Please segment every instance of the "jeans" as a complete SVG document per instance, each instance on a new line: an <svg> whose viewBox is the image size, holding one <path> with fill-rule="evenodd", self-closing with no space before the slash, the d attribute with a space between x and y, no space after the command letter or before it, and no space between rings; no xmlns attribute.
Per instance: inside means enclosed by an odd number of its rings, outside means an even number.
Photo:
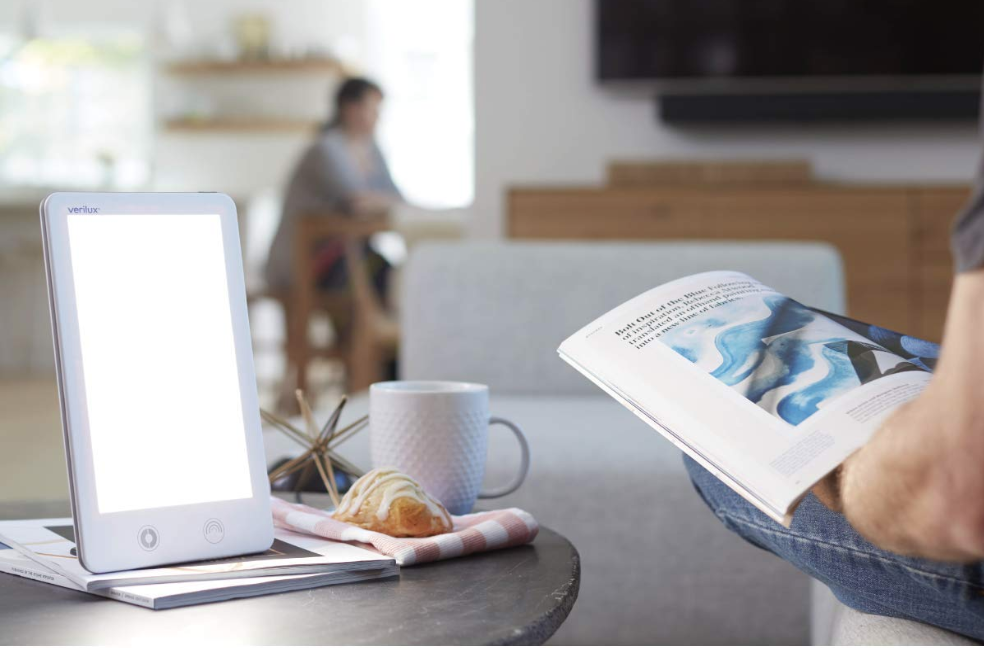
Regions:
<svg viewBox="0 0 984 648"><path fill-rule="evenodd" d="M389 291L392 266L384 257L374 250L366 243L364 249L365 257L365 267L370 276L371 281L381 301L386 302ZM348 267L343 252L339 249L339 256L319 275L317 282L320 289L327 290L341 290L349 288Z"/></svg>
<svg viewBox="0 0 984 648"><path fill-rule="evenodd" d="M878 548L861 537L841 514L830 511L811 494L804 499L794 514L791 528L787 529L776 523L688 457L684 457L686 467L699 494L725 526L751 543L782 558L804 572L827 585L843 604L865 613L916 620L984 641L984 563L957 564L900 556Z"/></svg>

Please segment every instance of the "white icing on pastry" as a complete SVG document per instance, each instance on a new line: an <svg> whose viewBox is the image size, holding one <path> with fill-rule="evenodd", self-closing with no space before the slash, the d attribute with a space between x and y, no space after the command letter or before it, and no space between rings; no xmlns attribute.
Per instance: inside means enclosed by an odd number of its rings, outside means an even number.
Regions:
<svg viewBox="0 0 984 648"><path fill-rule="evenodd" d="M395 500L402 497L410 498L424 504L433 515L441 518L447 526L451 525L450 517L444 508L431 498L415 480L394 468L383 467L371 470L356 481L343 498L336 511L336 515L357 515L372 493L379 489L384 489L375 517L384 522L388 517L390 507Z"/></svg>

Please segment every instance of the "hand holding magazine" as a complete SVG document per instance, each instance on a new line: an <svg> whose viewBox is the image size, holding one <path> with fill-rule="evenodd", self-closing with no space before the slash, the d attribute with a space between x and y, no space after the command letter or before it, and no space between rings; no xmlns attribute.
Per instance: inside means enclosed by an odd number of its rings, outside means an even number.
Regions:
<svg viewBox="0 0 984 648"><path fill-rule="evenodd" d="M804 306L739 272L720 271L694 275L659 286L615 308L565 340L558 350L561 357L771 518L788 527L797 504L810 489L869 439L889 414L919 394L929 381L940 348L934 344Z"/></svg>

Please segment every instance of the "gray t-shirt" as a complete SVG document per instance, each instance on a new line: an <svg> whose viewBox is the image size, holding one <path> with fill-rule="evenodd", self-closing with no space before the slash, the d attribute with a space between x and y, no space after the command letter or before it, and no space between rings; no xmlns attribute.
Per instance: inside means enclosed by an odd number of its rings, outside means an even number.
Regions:
<svg viewBox="0 0 984 648"><path fill-rule="evenodd" d="M282 289L289 286L291 279L291 260L295 227L299 218L321 214L343 214L351 212L351 201L354 195L361 192L371 192L388 194L399 200L401 195L392 178L383 155L374 141L370 146L371 167L368 175L360 170L349 143L341 129L332 128L323 132L306 150L291 175L284 202L280 224L271 246L265 273L268 286L275 289Z"/></svg>
<svg viewBox="0 0 984 648"><path fill-rule="evenodd" d="M975 183L971 198L955 220L951 232L951 246L954 259L955 272L960 273L975 270L984 266L984 161L982 161Z"/></svg>

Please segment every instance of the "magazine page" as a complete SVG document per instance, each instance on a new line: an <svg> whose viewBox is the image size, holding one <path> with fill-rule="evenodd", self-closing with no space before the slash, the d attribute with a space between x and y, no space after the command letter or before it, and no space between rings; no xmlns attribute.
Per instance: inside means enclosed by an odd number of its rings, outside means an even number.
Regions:
<svg viewBox="0 0 984 648"><path fill-rule="evenodd" d="M566 340L558 350L562 357L635 411L641 417L774 519L787 523L790 508L814 484L865 442L889 413L918 394L930 379L929 366L918 358L918 352L901 355L840 322L807 307L739 272L712 272L687 277L653 289L611 311Z"/></svg>
<svg viewBox="0 0 984 648"><path fill-rule="evenodd" d="M98 574L90 573L82 567L77 558L72 518L55 519L0 521L0 540L35 561L68 578L88 591L130 585L303 574L352 570L383 569L395 564L394 559L363 548L276 528L274 545L263 553L174 566Z"/></svg>
<svg viewBox="0 0 984 648"><path fill-rule="evenodd" d="M82 587L65 577L34 561L7 545L0 543L0 572L18 576L78 591L84 591Z"/></svg>

